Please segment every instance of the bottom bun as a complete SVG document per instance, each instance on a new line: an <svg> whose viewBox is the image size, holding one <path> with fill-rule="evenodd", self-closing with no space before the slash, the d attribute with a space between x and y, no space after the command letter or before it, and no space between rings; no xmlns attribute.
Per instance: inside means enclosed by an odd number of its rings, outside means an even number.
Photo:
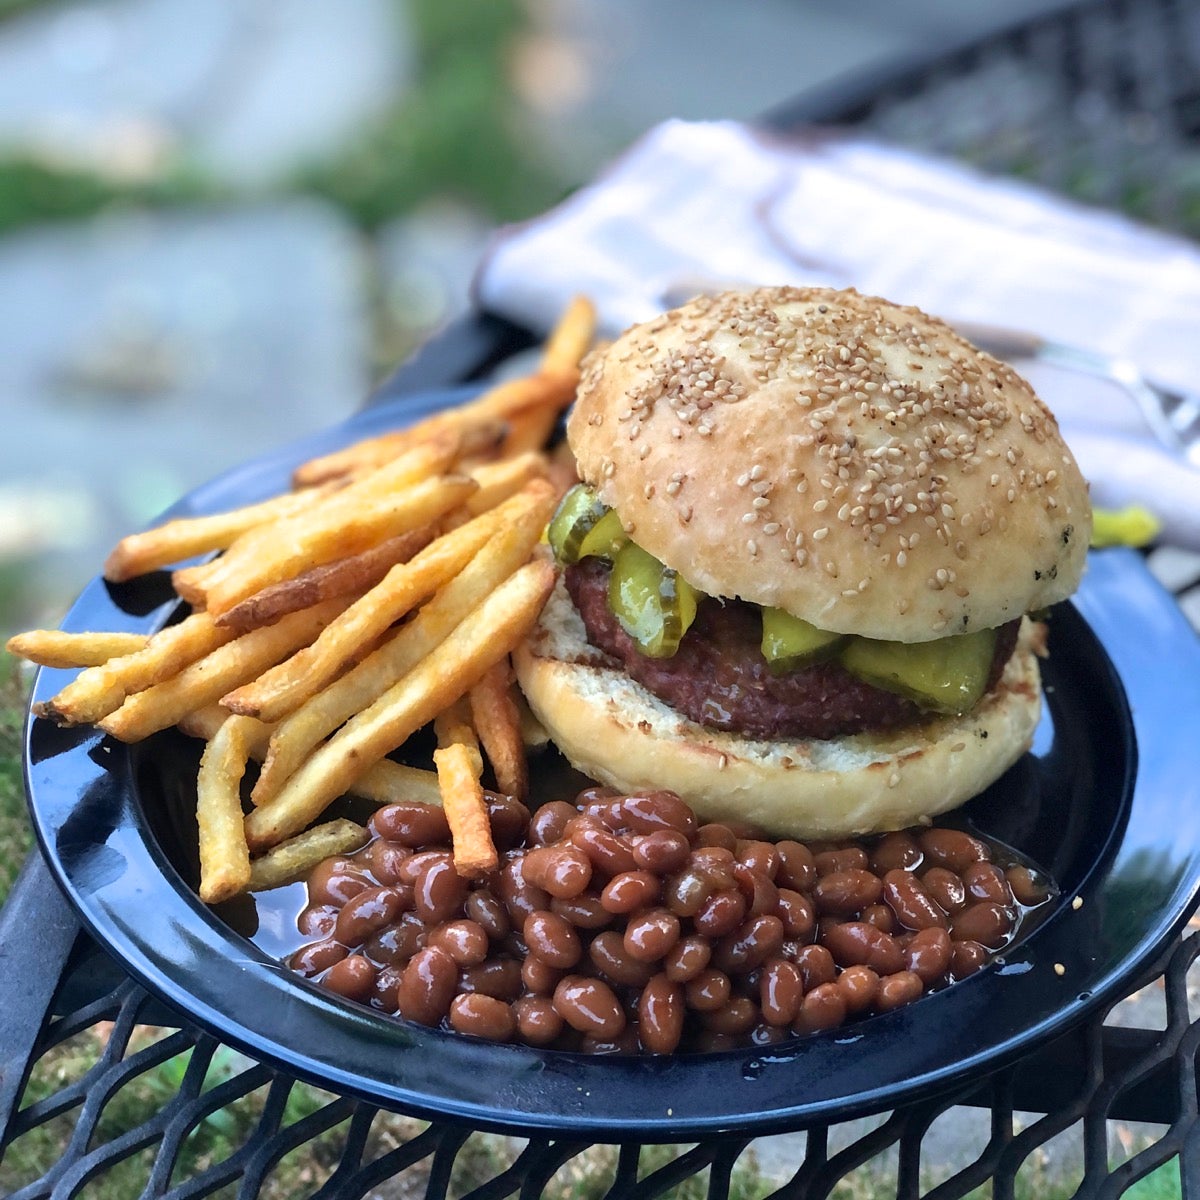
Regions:
<svg viewBox="0 0 1200 1200"><path fill-rule="evenodd" d="M1030 746L1040 715L1040 679L1036 655L1044 629L1024 619L1016 648L997 687L966 716L934 718L915 727L827 740L755 740L704 727L687 719L624 674L586 640L583 624L560 582L531 636L513 656L518 679L532 710L566 758L589 777L627 793L666 788L682 796L702 820L742 820L776 836L821 839L886 831L921 823L972 798L1003 774Z"/></svg>

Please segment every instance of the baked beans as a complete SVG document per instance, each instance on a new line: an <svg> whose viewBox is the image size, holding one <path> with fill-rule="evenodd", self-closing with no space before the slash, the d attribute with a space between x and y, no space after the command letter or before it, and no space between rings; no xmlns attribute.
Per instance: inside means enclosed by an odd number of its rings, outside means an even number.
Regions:
<svg viewBox="0 0 1200 1200"><path fill-rule="evenodd" d="M309 940L288 959L291 968L342 996L407 1020L491 1040L588 1053L675 1053L762 1045L839 1026L849 1019L890 1011L977 971L1013 940L1022 921L1055 893L1049 880L1026 864L1006 860L985 842L957 828L929 828L809 845L788 838L775 843L736 823L700 823L679 796L661 791L628 797L597 786L580 794L575 804L552 800L531 814L511 800L497 799L488 806L502 860L499 869L483 881L467 881L454 870L449 831L441 809L413 802L381 807L371 819L372 840L359 853L331 858L313 870L297 928Z"/></svg>

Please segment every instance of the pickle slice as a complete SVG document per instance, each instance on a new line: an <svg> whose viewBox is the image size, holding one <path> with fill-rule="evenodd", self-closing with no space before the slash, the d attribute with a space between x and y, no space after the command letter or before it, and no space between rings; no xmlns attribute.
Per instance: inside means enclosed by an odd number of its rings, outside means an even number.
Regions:
<svg viewBox="0 0 1200 1200"><path fill-rule="evenodd" d="M626 633L636 642L641 652L649 657L672 657L695 617L698 593L680 576L633 542L628 542L616 553L609 581L608 596L609 607Z"/></svg>
<svg viewBox="0 0 1200 1200"><path fill-rule="evenodd" d="M605 516L609 511L588 486L581 483L570 488L562 499L550 522L547 535L549 543L557 561L566 566L578 561L580 548L586 537Z"/></svg>
<svg viewBox="0 0 1200 1200"><path fill-rule="evenodd" d="M617 553L629 540L616 511L609 509L585 535L578 549L578 559L594 556L610 559L614 559Z"/></svg>
<svg viewBox="0 0 1200 1200"><path fill-rule="evenodd" d="M799 668L831 655L845 640L845 636L820 629L810 623L779 608L763 607L761 650L773 674L782 674Z"/></svg>
<svg viewBox="0 0 1200 1200"><path fill-rule="evenodd" d="M963 714L975 706L984 694L995 648L996 630L989 629L913 644L852 637L841 651L840 659L846 669L867 682L911 699L924 708L943 713Z"/></svg>

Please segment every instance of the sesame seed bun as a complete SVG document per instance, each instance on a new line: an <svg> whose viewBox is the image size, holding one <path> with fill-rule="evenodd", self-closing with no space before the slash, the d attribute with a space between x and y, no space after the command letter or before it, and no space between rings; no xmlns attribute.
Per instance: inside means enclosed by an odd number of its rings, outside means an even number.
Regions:
<svg viewBox="0 0 1200 1200"><path fill-rule="evenodd" d="M530 638L513 654L517 675L532 710L564 755L588 776L628 793L667 787L684 797L702 820L745 820L778 837L833 838L907 827L954 808L990 785L1029 748L1040 713L1040 684L1036 655L1044 627L1024 619L1017 647L999 683L969 715L938 718L896 732L859 734L826 741L764 741L704 728L677 713L630 678L587 641L583 624L560 581Z"/></svg>
<svg viewBox="0 0 1200 1200"><path fill-rule="evenodd" d="M921 311L845 290L766 288L702 298L628 331L587 360L567 433L581 475L619 515L634 540L706 593L783 608L826 630L913 643L992 626L1062 600L1076 590L1092 529L1087 487L1051 413L1018 374Z"/></svg>

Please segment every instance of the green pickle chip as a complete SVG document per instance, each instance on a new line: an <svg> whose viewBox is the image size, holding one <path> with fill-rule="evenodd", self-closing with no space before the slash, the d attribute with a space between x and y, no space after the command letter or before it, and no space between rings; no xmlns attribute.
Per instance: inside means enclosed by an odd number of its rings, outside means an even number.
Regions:
<svg viewBox="0 0 1200 1200"><path fill-rule="evenodd" d="M633 542L626 542L615 555L608 590L609 607L626 633L636 642L641 652L649 657L671 657L696 616L698 593L680 576Z"/></svg>

